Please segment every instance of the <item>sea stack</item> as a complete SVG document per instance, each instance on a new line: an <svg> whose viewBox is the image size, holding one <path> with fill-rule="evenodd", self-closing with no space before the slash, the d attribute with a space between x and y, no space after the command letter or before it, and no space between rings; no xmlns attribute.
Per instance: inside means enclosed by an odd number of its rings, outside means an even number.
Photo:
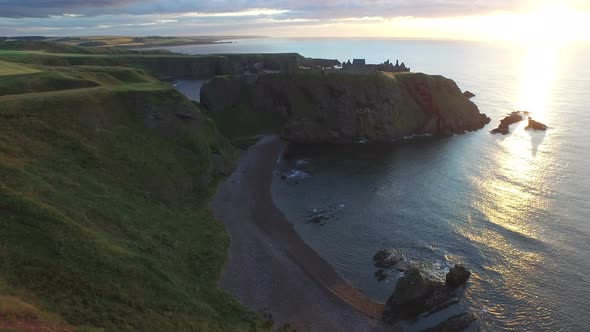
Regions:
<svg viewBox="0 0 590 332"><path fill-rule="evenodd" d="M528 123L527 127L524 128L527 130L538 130L543 131L547 130L547 126L544 124L536 121L529 117L528 119Z"/></svg>
<svg viewBox="0 0 590 332"><path fill-rule="evenodd" d="M501 120L500 124L497 128L492 130L490 133L495 134L499 133L503 135L506 135L510 133L509 126L515 123L522 121L523 119L522 115L518 112L512 112L512 113L508 115L508 116Z"/></svg>

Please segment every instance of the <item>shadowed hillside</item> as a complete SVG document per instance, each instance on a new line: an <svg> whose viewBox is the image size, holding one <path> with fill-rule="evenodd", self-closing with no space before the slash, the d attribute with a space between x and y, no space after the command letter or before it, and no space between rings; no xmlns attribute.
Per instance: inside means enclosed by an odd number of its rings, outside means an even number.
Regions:
<svg viewBox="0 0 590 332"><path fill-rule="evenodd" d="M214 124L193 104L177 92L139 70L129 68L76 66L45 67L38 61L11 62L15 55L0 56L0 329L33 330L69 330L80 326L103 327L107 330L250 330L262 326L257 317L244 309L228 295L216 287L229 242L224 227L213 218L208 206L209 198L217 179L230 171L237 157L234 149L217 131Z"/></svg>

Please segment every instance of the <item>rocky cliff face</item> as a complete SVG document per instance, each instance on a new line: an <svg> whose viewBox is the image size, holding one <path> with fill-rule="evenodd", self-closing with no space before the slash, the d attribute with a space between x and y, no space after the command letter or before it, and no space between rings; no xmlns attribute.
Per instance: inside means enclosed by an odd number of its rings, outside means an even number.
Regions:
<svg viewBox="0 0 590 332"><path fill-rule="evenodd" d="M201 100L217 121L223 133L230 136L256 134L261 132L248 132L247 121L237 123L235 119L280 117L280 124L271 121L263 130L279 132L288 141L303 143L330 142L335 143L355 142L361 140L376 142L387 142L410 135L448 135L480 129L491 120L479 112L476 105L465 97L454 81L440 76L434 76L418 73L359 73L307 71L300 71L291 75L278 74L253 77L222 77L214 79L201 90Z"/></svg>

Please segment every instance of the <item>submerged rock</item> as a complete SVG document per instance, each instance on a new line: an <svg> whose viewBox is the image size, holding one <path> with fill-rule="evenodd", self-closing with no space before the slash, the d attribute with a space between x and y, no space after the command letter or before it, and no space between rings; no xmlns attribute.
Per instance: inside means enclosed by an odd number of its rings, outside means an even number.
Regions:
<svg viewBox="0 0 590 332"><path fill-rule="evenodd" d="M475 94L469 91L465 91L463 94L466 98L470 99L476 96Z"/></svg>
<svg viewBox="0 0 590 332"><path fill-rule="evenodd" d="M344 208L344 204L333 203L325 209L314 209L309 212L307 216L307 223L317 224L321 226L325 225L328 221L336 218L341 213Z"/></svg>
<svg viewBox="0 0 590 332"><path fill-rule="evenodd" d="M388 274L382 269L380 269L376 271L375 274L374 273L376 279L380 282L384 280L388 277Z"/></svg>
<svg viewBox="0 0 590 332"><path fill-rule="evenodd" d="M510 131L509 130L509 126L515 123L522 121L523 119L522 115L518 112L512 112L512 113L503 119L501 121L499 126L495 129L490 132L493 134L499 133L503 135L507 135Z"/></svg>
<svg viewBox="0 0 590 332"><path fill-rule="evenodd" d="M398 252L394 250L388 249L380 249L373 257L373 262L376 267L382 269L386 269L394 267L398 263L403 259L402 255Z"/></svg>
<svg viewBox="0 0 590 332"><path fill-rule="evenodd" d="M287 183L296 185L310 177L312 175L302 170L296 169L291 169L289 170L281 170L277 171L277 173L281 180L285 181Z"/></svg>
<svg viewBox="0 0 590 332"><path fill-rule="evenodd" d="M327 213L323 211L321 212L311 216L310 217L307 222L310 223L322 225L325 225L326 223L330 218L327 214Z"/></svg>
<svg viewBox="0 0 590 332"><path fill-rule="evenodd" d="M455 265L455 267L451 268L446 277L446 285L453 288L457 288L467 282L470 277L471 273L467 271L465 267L461 265Z"/></svg>
<svg viewBox="0 0 590 332"><path fill-rule="evenodd" d="M528 123L527 127L524 128L527 130L539 130L543 131L547 130L547 126L544 124L536 121L529 117L528 119Z"/></svg>
<svg viewBox="0 0 590 332"><path fill-rule="evenodd" d="M454 332L463 331L470 327L473 322L477 320L477 316L472 313L465 312L455 315L451 317L445 321L439 324L434 327L421 331L423 332Z"/></svg>

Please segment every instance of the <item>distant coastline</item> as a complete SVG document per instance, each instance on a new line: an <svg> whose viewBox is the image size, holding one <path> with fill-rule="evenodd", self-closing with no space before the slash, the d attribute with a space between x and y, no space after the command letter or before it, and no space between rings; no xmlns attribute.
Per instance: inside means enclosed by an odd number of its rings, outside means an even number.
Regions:
<svg viewBox="0 0 590 332"><path fill-rule="evenodd" d="M232 40L259 38L267 38L263 36L236 35L238 36L147 36L143 37L123 36L99 36L77 37L58 37L36 36L22 36L0 37L0 41L41 42L55 43L70 46L74 46L96 48L112 47L124 49L160 49L165 47L198 45L219 44L228 44L233 43Z"/></svg>
<svg viewBox="0 0 590 332"><path fill-rule="evenodd" d="M212 39L206 40L184 41L181 40L177 41L171 41L168 43L159 44L155 45L145 45L141 46L133 45L119 45L115 47L128 49L141 50L150 50L159 49L167 47L180 46L204 45L227 44L232 44L236 42L234 40L250 39L254 39L269 38L264 36L222 36L218 37L209 37Z"/></svg>

